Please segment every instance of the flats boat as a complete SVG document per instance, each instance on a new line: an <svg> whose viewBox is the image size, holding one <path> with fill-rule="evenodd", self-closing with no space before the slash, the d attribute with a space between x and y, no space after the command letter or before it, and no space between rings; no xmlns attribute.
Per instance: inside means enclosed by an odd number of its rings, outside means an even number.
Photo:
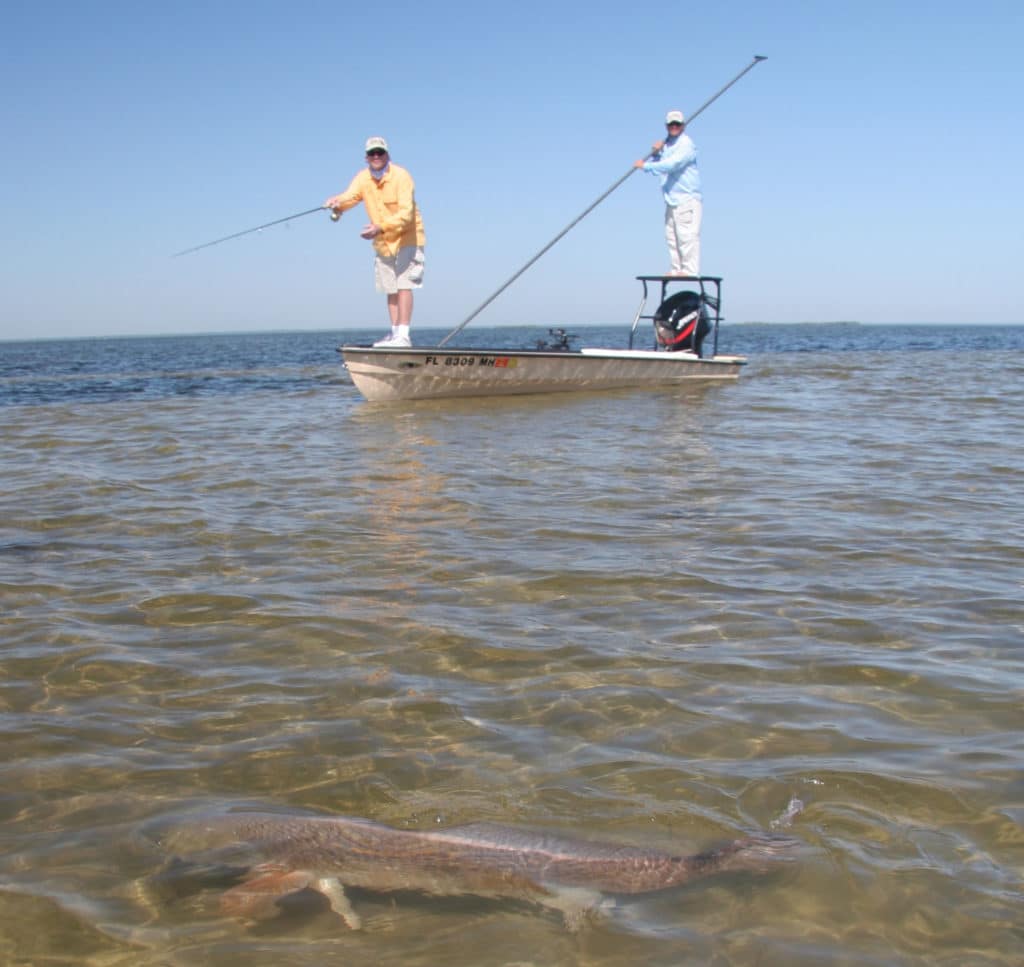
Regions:
<svg viewBox="0 0 1024 967"><path fill-rule="evenodd" d="M454 348L441 345L431 348L352 345L342 345L338 350L357 389L370 402L442 398L476 397L617 389L683 383L695 380L736 380L746 357L718 354L718 335L721 318L721 276L636 276L643 286L643 296L633 320L626 349L571 347L574 337L559 329L549 330L550 340L539 342L535 348L505 349ZM652 348L635 348L638 326L643 319L653 323ZM659 306L653 313L645 314L650 284L660 287ZM669 292L677 284L683 288Z"/></svg>

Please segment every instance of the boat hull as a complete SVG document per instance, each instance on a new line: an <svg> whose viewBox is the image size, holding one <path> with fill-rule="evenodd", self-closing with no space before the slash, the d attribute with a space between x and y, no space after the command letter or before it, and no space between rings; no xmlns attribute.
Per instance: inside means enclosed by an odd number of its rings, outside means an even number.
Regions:
<svg viewBox="0 0 1024 967"><path fill-rule="evenodd" d="M339 348L347 369L359 392L371 402L589 391L676 384L695 381L736 379L747 359L739 356L720 356L704 359L690 353L588 348L573 351L487 350L420 348L397 349L346 345Z"/></svg>

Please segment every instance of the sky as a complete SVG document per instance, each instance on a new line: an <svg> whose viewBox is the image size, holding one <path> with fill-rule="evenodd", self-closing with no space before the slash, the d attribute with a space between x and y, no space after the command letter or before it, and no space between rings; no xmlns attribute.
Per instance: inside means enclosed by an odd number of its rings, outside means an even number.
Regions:
<svg viewBox="0 0 1024 967"><path fill-rule="evenodd" d="M0 339L386 327L385 299L374 291L371 245L359 237L362 209L333 222L319 212L179 258L182 249L318 206L362 168L364 139L378 133L413 176L427 234L425 282L417 293L412 327L454 328L625 173L663 132L667 109L692 113L759 55L767 57L687 127L698 148L704 191L702 270L723 277L723 311L728 322L1024 323L1024 190L1024 4L1019 0L819 0L719 0L714 4L625 4L618 0L510 3L211 0L155 4L109 0L3 0L0 17ZM635 276L668 270L658 179L637 171L481 313L470 325L629 325L641 293Z"/></svg>

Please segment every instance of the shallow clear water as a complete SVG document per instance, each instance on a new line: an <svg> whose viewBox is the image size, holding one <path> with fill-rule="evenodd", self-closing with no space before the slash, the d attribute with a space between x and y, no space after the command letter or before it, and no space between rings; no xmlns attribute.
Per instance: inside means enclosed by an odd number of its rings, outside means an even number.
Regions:
<svg viewBox="0 0 1024 967"><path fill-rule="evenodd" d="M401 964L1018 964L1024 944L1024 667L1023 328L749 326L724 328L722 351L750 353L751 362L734 386L373 406L360 401L334 353L338 333L0 344L0 962L15 963L168 964L315 964L352 959ZM549 913L499 901L356 895L367 929L353 934L331 912L303 910L252 928L221 917L214 888L170 898L153 895L152 878L169 860L138 834L145 824L199 806L242 801L342 813L415 829L483 820L689 852L771 826L794 796L806 804L787 831L805 844L795 868L765 877L734 875L619 903L576 936ZM465 340L510 345L544 333L482 329ZM618 346L622 333L595 329L584 341Z"/></svg>

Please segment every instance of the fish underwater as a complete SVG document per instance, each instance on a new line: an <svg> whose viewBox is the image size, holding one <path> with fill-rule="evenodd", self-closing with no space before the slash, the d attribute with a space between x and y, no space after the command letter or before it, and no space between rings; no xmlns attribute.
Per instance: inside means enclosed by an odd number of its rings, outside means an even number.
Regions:
<svg viewBox="0 0 1024 967"><path fill-rule="evenodd" d="M670 889L713 875L734 872L764 873L793 860L800 842L779 834L744 837L694 855L679 855L655 849L580 839L482 822L430 831L401 830L364 819L291 812L223 810L207 811L167 823L150 835L161 849L174 857L161 876L173 879L192 869L199 887L226 884L220 899L221 914L249 921L267 919L280 913L288 897L310 889L322 895L350 929L360 929L361 921L344 889L348 887L379 893L410 891L433 897L467 896L523 901L559 912L569 930L576 932L610 895L637 895Z"/></svg>

